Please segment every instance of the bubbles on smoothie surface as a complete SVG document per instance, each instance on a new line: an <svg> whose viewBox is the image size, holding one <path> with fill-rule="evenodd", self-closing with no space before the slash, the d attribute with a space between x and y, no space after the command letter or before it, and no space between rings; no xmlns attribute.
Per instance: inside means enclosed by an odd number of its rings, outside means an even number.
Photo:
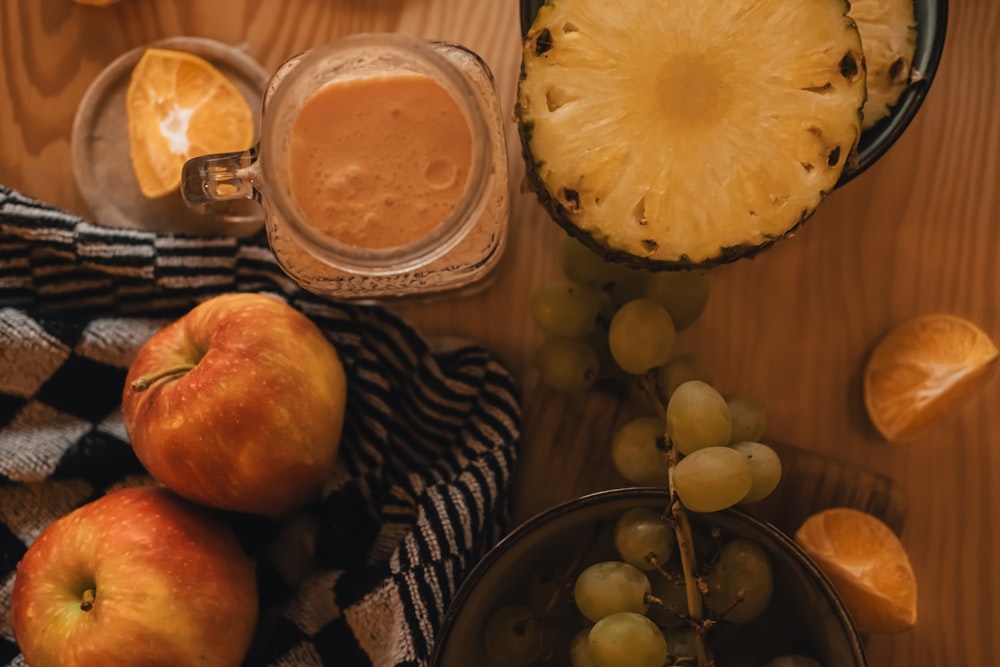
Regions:
<svg viewBox="0 0 1000 667"><path fill-rule="evenodd" d="M351 163L345 165L341 168L330 172L319 170L313 173L317 179L322 179L324 192L334 199L349 198L357 195L359 186L364 186L364 168L360 165Z"/></svg>
<svg viewBox="0 0 1000 667"><path fill-rule="evenodd" d="M320 89L307 101L293 125L289 169L292 194L310 225L341 242L360 247L381 248L404 244L426 235L450 216L465 189L471 168L472 150L470 129L461 110L445 89L426 75L406 74L333 82Z"/></svg>
<svg viewBox="0 0 1000 667"><path fill-rule="evenodd" d="M428 185L433 189L445 189L452 186L458 177L459 173L459 167L446 159L434 159L428 165L425 171L425 177Z"/></svg>

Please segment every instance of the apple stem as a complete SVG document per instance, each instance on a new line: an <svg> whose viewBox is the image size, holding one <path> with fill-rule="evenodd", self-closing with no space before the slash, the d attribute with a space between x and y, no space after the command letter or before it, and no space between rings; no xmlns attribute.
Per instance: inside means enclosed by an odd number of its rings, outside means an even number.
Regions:
<svg viewBox="0 0 1000 667"><path fill-rule="evenodd" d="M187 373L196 367L192 364L181 364L158 371L142 375L131 382L130 387L133 391L140 392L147 390L155 383L164 379L169 379Z"/></svg>
<svg viewBox="0 0 1000 667"><path fill-rule="evenodd" d="M82 601L80 607L82 611L89 611L93 608L96 597L96 591L92 588L87 588L82 594Z"/></svg>

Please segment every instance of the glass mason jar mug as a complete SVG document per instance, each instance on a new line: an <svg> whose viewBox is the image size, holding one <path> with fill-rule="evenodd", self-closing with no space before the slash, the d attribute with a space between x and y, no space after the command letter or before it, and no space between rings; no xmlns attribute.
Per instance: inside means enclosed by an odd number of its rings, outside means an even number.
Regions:
<svg viewBox="0 0 1000 667"><path fill-rule="evenodd" d="M245 152L201 156L184 166L181 194L192 207L226 199L253 198L262 204L268 241L281 268L309 292L340 299L374 299L473 289L493 270L505 249L509 208L506 145L498 97L489 68L477 55L462 46L386 33L351 35L287 60L271 78L264 96L260 137L256 146Z"/></svg>

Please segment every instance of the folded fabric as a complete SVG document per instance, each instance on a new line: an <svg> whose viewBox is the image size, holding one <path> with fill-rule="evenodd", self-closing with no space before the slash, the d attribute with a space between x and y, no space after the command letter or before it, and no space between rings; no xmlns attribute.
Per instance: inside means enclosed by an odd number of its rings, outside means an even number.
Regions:
<svg viewBox="0 0 1000 667"><path fill-rule="evenodd" d="M367 665L426 665L446 607L470 568L505 532L521 417L514 382L490 352L475 344L437 348L386 309L325 301L300 289L277 268L263 239L179 237L97 226L0 187L0 665L24 665L12 633L9 611L16 565L33 539L50 521L114 488L153 482L132 453L120 416L120 398L126 371L134 352L159 327L205 298L228 291L258 291L279 295L314 320L337 347L347 372L349 393L338 475L322 502L280 522L251 517L233 518L233 525L258 564L262 603L261 624L246 666Z"/></svg>

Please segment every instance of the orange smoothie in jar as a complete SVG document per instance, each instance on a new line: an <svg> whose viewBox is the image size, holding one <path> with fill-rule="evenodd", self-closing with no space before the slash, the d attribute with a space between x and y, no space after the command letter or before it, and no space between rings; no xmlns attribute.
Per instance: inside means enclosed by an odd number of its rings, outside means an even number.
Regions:
<svg viewBox="0 0 1000 667"><path fill-rule="evenodd" d="M292 128L289 158L291 192L310 227L338 241L359 248L380 249L403 245L423 237L449 218L465 190L472 164L472 134L462 110L448 92L431 77L417 73L335 81L317 90L305 103Z"/></svg>

